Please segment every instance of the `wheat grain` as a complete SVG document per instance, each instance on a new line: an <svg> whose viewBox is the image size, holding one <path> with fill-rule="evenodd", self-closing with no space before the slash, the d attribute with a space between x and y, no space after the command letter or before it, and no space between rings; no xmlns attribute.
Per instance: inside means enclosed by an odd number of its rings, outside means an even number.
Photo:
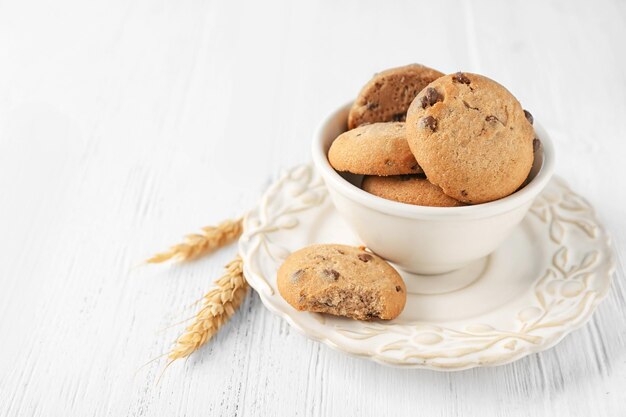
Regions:
<svg viewBox="0 0 626 417"><path fill-rule="evenodd" d="M202 234L191 234L186 236L184 242L173 246L168 251L157 254L146 261L148 263L161 263L173 259L177 259L181 261L189 260L209 253L222 247L238 238L242 232L242 218L235 220L227 220L218 225L217 227L209 226L202 228Z"/></svg>
<svg viewBox="0 0 626 417"><path fill-rule="evenodd" d="M226 266L226 273L215 282L216 287L210 290L203 298L203 305L196 315L193 322L177 340L174 347L169 354L170 363L178 359L187 357L197 350L214 336L223 324L229 320L243 301L247 293L248 285L243 274L243 260L238 256Z"/></svg>

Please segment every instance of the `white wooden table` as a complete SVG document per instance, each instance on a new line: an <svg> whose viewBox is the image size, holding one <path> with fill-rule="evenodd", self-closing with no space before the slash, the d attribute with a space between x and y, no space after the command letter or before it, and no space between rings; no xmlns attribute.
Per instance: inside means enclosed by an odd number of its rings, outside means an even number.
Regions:
<svg viewBox="0 0 626 417"><path fill-rule="evenodd" d="M0 2L0 416L253 416L451 415L468 416L626 416L626 309L623 261L626 251L626 3L622 1L462 1L332 2L165 0L116 0L98 2L60 0ZM201 351L169 368L159 384L154 384L165 362L159 360L139 369L148 360L165 352L182 329L172 325L194 313L188 306L209 289L235 251L234 246L193 264L134 268L141 260L203 226L245 213L282 168L309 160L309 140L316 124L327 112L351 98L376 70L418 61L450 73L459 69L484 73L506 85L553 135L558 151L558 173L592 202L613 237L619 265L613 289L590 323L553 349L506 366L453 373L393 369L343 355L300 335L264 308L256 294L249 297L236 317Z"/></svg>

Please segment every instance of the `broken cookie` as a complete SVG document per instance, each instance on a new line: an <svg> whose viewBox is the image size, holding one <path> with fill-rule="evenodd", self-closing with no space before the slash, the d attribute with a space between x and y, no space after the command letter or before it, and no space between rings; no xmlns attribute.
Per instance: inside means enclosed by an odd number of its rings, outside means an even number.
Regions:
<svg viewBox="0 0 626 417"><path fill-rule="evenodd" d="M359 320L383 319L387 321L398 316L404 308L406 301L406 287L398 272L389 264L381 258L363 249L344 245L330 244L319 244L310 246L297 251L288 257L278 271L278 288L283 298L292 306L298 310L316 312L348 317Z"/></svg>

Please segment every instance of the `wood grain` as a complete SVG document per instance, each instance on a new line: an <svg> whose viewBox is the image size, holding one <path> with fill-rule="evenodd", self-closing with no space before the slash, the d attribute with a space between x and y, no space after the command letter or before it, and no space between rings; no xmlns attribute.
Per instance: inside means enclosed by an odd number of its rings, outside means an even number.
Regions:
<svg viewBox="0 0 626 417"><path fill-rule="evenodd" d="M626 255L625 179L626 133L626 4L622 1L398 1L388 5L375 1L313 2L265 1L143 0L92 2L60 0L0 2L0 416L306 415L619 416L626 414L626 293L623 261ZM426 371L392 369L344 355L303 337L264 308L256 295L248 298L239 314L197 356L173 365L155 385L164 361L141 365L167 351L182 327L168 327L194 313L188 306L205 292L234 253L233 247L187 265L135 267L141 260L200 227L243 214L282 168L309 160L309 139L321 117L353 97L374 71L417 61L449 73L458 69L481 72L505 84L552 134L558 151L558 173L593 204L613 237L618 263L615 286L590 323L553 349L506 366L446 374Z"/></svg>

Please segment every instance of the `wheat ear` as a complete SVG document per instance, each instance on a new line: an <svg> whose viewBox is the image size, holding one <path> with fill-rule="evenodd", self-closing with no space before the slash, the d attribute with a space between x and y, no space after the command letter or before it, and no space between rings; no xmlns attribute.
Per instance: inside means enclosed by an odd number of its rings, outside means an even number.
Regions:
<svg viewBox="0 0 626 417"><path fill-rule="evenodd" d="M243 274L243 260L238 256L226 266L226 273L215 282L216 287L210 290L203 298L203 305L196 315L193 322L177 340L174 347L168 355L170 362L187 357L197 350L214 336L223 324L229 320L243 301L247 293L248 285Z"/></svg>
<svg viewBox="0 0 626 417"><path fill-rule="evenodd" d="M173 246L168 251L157 254L146 261L148 263L161 263L173 259L177 259L181 261L189 260L209 253L222 247L238 238L242 232L242 218L235 220L227 220L218 225L217 227L211 226L204 227L201 234L191 234L186 236L184 242Z"/></svg>

